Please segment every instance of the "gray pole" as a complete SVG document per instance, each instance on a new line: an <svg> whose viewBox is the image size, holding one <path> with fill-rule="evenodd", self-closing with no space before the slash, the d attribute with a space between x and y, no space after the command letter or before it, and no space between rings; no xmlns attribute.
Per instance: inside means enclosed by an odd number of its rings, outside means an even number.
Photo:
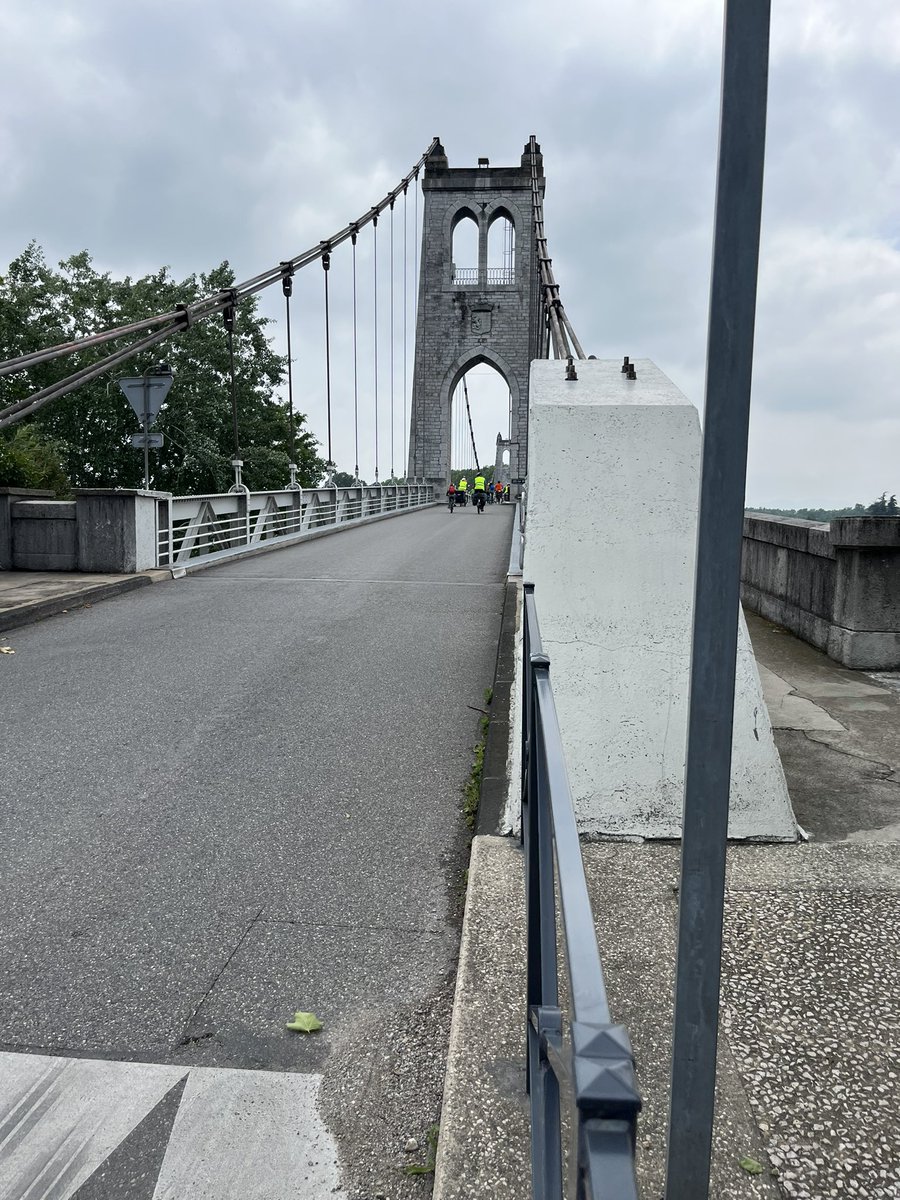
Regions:
<svg viewBox="0 0 900 1200"><path fill-rule="evenodd" d="M145 491L149 491L149 443L148 434L150 426L149 385L146 371L142 374L143 386L143 422L144 444L144 487Z"/></svg>
<svg viewBox="0 0 900 1200"><path fill-rule="evenodd" d="M666 1200L702 1200L708 1193L714 1103L723 912L741 554L764 153L770 0L726 0L719 154L695 590L691 678L685 788Z"/></svg>

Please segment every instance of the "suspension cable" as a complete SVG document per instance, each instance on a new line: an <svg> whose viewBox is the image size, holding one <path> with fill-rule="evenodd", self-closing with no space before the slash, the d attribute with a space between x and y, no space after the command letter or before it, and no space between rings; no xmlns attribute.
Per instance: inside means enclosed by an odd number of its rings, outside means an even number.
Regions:
<svg viewBox="0 0 900 1200"><path fill-rule="evenodd" d="M326 250L322 256L322 262L324 277L325 336L326 364L326 390L328 467L330 471L333 466L332 449L331 389L330 352L329 290L330 251Z"/></svg>
<svg viewBox="0 0 900 1200"><path fill-rule="evenodd" d="M125 348L108 356L101 363L84 367L66 380L49 386L34 394L0 411L0 430L13 424L41 408L45 404L100 376L112 367L123 363L136 354L151 348L166 339L172 331L167 328L151 334L144 338L135 346Z"/></svg>
<svg viewBox="0 0 900 1200"><path fill-rule="evenodd" d="M225 308L223 315L223 320L226 332L230 369L230 387L232 407L234 444L234 456L237 461L240 457L237 398L233 337L236 312L236 299Z"/></svg>
<svg viewBox="0 0 900 1200"><path fill-rule="evenodd" d="M10 374L136 333L162 326L153 333L56 383L0 410L0 429L19 420L52 401L174 335L185 331L198 321L206 319L284 279L284 262L250 279L189 304L182 304L167 312L43 349L0 362L0 377ZM439 142L435 137L428 148L399 184L362 216L326 240L286 261L296 271L321 258L325 252L350 239L354 231L369 223L375 224L380 213L393 202L419 171Z"/></svg>
<svg viewBox="0 0 900 1200"><path fill-rule="evenodd" d="M394 201L390 205L390 320L389 324L390 334L389 340L390 346L390 477L393 481L396 477L394 467L395 429L395 335L394 300Z"/></svg>
<svg viewBox="0 0 900 1200"><path fill-rule="evenodd" d="M287 360L287 373L289 408L290 452L290 462L296 465L296 446L292 378L291 312L290 304L293 282L293 269L289 263L283 263L284 273L282 280L282 284L286 308L286 338Z"/></svg>
<svg viewBox="0 0 900 1200"><path fill-rule="evenodd" d="M379 483L379 430L378 379L378 270L377 247L377 215L373 222L374 291L373 313L374 335L374 405L375 427L375 482Z"/></svg>
<svg viewBox="0 0 900 1200"><path fill-rule="evenodd" d="M414 170L415 185L414 194L414 233L413 237L414 247L414 301L418 315L419 280L418 276L419 230L418 205L419 186L418 181L419 169L418 165ZM418 475L418 460L414 466L414 474ZM422 467L422 476L425 476L425 465L423 456ZM418 427L419 413L416 417ZM421 437L417 440L421 443Z"/></svg>
<svg viewBox="0 0 900 1200"><path fill-rule="evenodd" d="M352 273L353 353L354 407L355 482L359 484L359 429L358 406L358 346L357 313L357 233L355 230L351 237L352 247Z"/></svg>
<svg viewBox="0 0 900 1200"><path fill-rule="evenodd" d="M537 165L538 146L535 135L530 136L529 146L532 180L532 197L536 244L544 307L548 315L554 358L573 358L569 344L570 339L576 355L582 360L586 357L566 313L559 295L559 286L555 280L552 268L552 260L549 256L544 228L543 205L538 178Z"/></svg>
<svg viewBox="0 0 900 1200"><path fill-rule="evenodd" d="M403 397L403 461L404 479L408 474L408 431L407 408L407 354L408 305L407 301L408 283L407 234L408 222L407 187L404 187L403 220L403 310L404 314L403 327L403 371L402 375Z"/></svg>
<svg viewBox="0 0 900 1200"><path fill-rule="evenodd" d="M465 402L465 408L468 421L468 425L471 442L472 452L474 459L476 470L480 471L480 468L472 421L465 374L462 379Z"/></svg>

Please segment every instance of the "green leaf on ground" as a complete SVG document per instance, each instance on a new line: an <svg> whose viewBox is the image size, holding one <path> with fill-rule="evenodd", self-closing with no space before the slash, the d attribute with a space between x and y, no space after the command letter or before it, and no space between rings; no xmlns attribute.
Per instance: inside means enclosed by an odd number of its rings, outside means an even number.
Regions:
<svg viewBox="0 0 900 1200"><path fill-rule="evenodd" d="M309 1033L315 1032L323 1028L323 1023L312 1013L300 1011L296 1011L293 1020L286 1025L287 1030Z"/></svg>
<svg viewBox="0 0 900 1200"><path fill-rule="evenodd" d="M748 1156L741 1159L739 1165L744 1171L751 1175L757 1175L762 1174L763 1170L762 1165L758 1161Z"/></svg>

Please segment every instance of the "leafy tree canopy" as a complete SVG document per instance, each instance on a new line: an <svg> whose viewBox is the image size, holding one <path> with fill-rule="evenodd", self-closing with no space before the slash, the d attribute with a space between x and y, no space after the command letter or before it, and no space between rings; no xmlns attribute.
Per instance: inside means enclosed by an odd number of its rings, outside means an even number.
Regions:
<svg viewBox="0 0 900 1200"><path fill-rule="evenodd" d="M0 433L0 485L50 486L60 493L74 487L142 487L143 455L131 447L130 436L139 431L139 421L115 382L122 376L137 376L156 362L168 362L176 379L153 429L164 434L164 448L151 452L151 486L180 495L226 491L233 481L234 442L228 345L222 320L214 316L68 395L51 402L20 426ZM139 279L118 279L96 270L86 250L51 268L38 244L32 242L0 278L0 360L143 319L234 285L234 273L226 261L212 271L176 281L165 267ZM275 395L286 371L286 359L272 349L255 296L238 305L234 333L235 371L239 437L244 482L253 490L281 489L288 482L291 445L288 406ZM7 378L0 397L4 406L21 399L109 353L109 347L90 349ZM304 487L316 485L324 466L303 416L295 413L297 478Z"/></svg>
<svg viewBox="0 0 900 1200"><path fill-rule="evenodd" d="M897 497L893 495L888 498L886 493L882 493L881 497L868 506L858 503L850 507L835 509L809 508L791 509L765 508L755 506L744 511L825 523L844 517L859 517L875 515L900 515L900 506L897 501Z"/></svg>
<svg viewBox="0 0 900 1200"><path fill-rule="evenodd" d="M895 516L900 515L900 505L898 505L897 497L893 494L888 498L886 493L882 493L882 495L866 508L867 515L884 516Z"/></svg>
<svg viewBox="0 0 900 1200"><path fill-rule="evenodd" d="M461 478L465 477L471 489L476 475L480 474L485 477L486 486L490 486L493 481L494 466L491 464L482 467L480 471L476 470L474 467L467 470L462 470L452 469L450 473L454 486L458 486Z"/></svg>

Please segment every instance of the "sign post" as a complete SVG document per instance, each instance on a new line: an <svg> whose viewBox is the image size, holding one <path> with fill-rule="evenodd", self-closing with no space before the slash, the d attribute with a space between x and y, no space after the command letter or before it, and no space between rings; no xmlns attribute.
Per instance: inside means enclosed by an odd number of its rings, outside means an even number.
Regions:
<svg viewBox="0 0 900 1200"><path fill-rule="evenodd" d="M174 375L169 364L158 364L148 368L141 376L118 380L119 387L131 405L142 425L142 433L132 437L132 446L144 450L144 488L149 491L149 448L159 449L163 444L163 435L149 432L174 381Z"/></svg>

